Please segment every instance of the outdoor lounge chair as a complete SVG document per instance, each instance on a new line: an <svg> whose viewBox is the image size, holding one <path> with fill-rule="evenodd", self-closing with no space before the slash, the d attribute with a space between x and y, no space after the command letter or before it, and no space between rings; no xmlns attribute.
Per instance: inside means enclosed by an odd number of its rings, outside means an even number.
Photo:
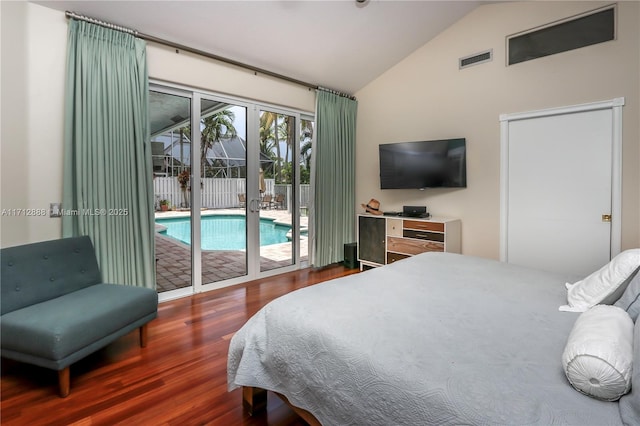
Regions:
<svg viewBox="0 0 640 426"><path fill-rule="evenodd" d="M272 198L273 198L271 194L266 194L263 198L261 204L261 208L267 208L267 209L271 208L272 204Z"/></svg>
<svg viewBox="0 0 640 426"><path fill-rule="evenodd" d="M275 199L271 204L277 209L284 209L284 200L285 198L284 194L280 193L278 195L277 193Z"/></svg>

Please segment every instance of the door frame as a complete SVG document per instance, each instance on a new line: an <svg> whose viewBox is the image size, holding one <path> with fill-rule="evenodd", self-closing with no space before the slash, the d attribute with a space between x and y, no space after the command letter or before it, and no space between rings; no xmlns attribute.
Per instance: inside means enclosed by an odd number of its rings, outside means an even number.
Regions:
<svg viewBox="0 0 640 426"><path fill-rule="evenodd" d="M508 114L501 114L499 117L501 133L500 184L500 260L508 263L508 221L509 217L508 204L509 174L509 123L513 121L585 112L590 111L610 109L612 113L612 133L611 137L612 147L612 181L610 257L612 258L621 251L622 164L622 108L625 103L625 99L621 97L606 101L581 104Z"/></svg>
<svg viewBox="0 0 640 426"><path fill-rule="evenodd" d="M245 107L247 111L247 206L246 211L247 227L254 230L247 235L247 275L207 284L202 282L201 227L201 185L193 185L191 196L191 286L159 293L159 301L165 301L244 283L253 280L302 269L300 250L300 215L299 203L300 173L295 173L292 207L293 252L291 265L260 272L259 221L259 212L250 212L249 201L258 197L258 187L259 146L255 143L259 137L259 111L264 110L295 116L296 125L296 140L292 154L294 158L299 158L299 130L301 118L314 117L313 113L242 98L200 89L189 86L150 79L150 90L182 96L189 99L191 103L192 142L200 143L200 105L203 98L212 99L234 105ZM191 149L191 179L196 182L200 180L200 149Z"/></svg>
<svg viewBox="0 0 640 426"><path fill-rule="evenodd" d="M256 277L261 277L275 275L301 268L300 239L301 230L300 221L300 168L298 163L298 167L293 171L293 178L290 203L292 209L291 213L292 235L292 264L271 270L261 270L260 259L260 248L258 245L258 257L255 267ZM262 112L269 112L289 116L294 118L294 142L290 154L292 159L300 159L300 140L301 118L309 115L292 109L288 109L263 103L256 102L254 106L255 111L253 117L256 124L255 131L259 128L259 123ZM256 144L252 155L254 161L253 170L258 170L259 166L259 148ZM259 135L255 134L253 140L258 141ZM259 202L259 194L256 190L255 197ZM253 182L258 182L257 175ZM259 208L258 210L257 220L259 221Z"/></svg>

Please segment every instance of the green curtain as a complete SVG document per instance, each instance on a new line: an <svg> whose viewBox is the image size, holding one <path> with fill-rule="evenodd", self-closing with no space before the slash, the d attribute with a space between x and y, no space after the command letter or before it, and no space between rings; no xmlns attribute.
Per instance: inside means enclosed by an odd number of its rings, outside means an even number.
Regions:
<svg viewBox="0 0 640 426"><path fill-rule="evenodd" d="M316 110L316 136L314 144L315 173L313 189L314 193L314 206L310 215L314 228L314 236L312 241L311 262L314 267L321 267L344 260L344 244L355 241L355 136L357 101L322 90L318 90Z"/></svg>
<svg viewBox="0 0 640 426"><path fill-rule="evenodd" d="M129 34L81 21L69 20L65 115L65 132L62 233L64 237L87 235L91 237L105 282L155 288L155 282L152 161L150 146L148 110L148 77L145 42Z"/></svg>

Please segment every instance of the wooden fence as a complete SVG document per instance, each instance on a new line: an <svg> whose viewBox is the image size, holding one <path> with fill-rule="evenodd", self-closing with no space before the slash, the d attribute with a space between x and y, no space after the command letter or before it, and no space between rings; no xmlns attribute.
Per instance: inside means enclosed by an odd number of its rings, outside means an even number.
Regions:
<svg viewBox="0 0 640 426"><path fill-rule="evenodd" d="M202 208L235 208L240 207L239 194L246 194L245 178L202 178ZM154 177L155 208L159 210L159 200L168 200L173 208L185 208L190 206L190 191L182 191L176 177ZM280 193L285 195L285 205L288 211L291 211L291 185L275 184L274 179L265 179L266 189L265 193L275 195ZM300 192L300 207L308 207L310 198L310 185L301 185Z"/></svg>

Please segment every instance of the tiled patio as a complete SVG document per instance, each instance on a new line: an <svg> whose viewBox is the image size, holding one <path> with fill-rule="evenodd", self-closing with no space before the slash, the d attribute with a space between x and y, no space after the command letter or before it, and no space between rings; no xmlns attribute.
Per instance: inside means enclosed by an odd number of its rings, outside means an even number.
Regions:
<svg viewBox="0 0 640 426"><path fill-rule="evenodd" d="M157 289L158 293L191 286L191 247L172 238L156 233L155 237L156 249L156 273ZM216 251L202 251L202 283L211 283L246 275L246 266L245 253L241 251L216 250ZM261 247L260 268L264 271L292 264L291 248L293 244L287 243ZM290 224L290 214L282 210L262 210L261 217L272 218L278 222ZM221 209L217 210L203 211L201 215L216 214L239 214L244 210L238 209ZM180 217L189 216L188 212L175 212L157 212L155 217L160 218ZM300 238L302 260L307 260L307 236ZM307 227L307 218L303 217L300 222L303 229Z"/></svg>

